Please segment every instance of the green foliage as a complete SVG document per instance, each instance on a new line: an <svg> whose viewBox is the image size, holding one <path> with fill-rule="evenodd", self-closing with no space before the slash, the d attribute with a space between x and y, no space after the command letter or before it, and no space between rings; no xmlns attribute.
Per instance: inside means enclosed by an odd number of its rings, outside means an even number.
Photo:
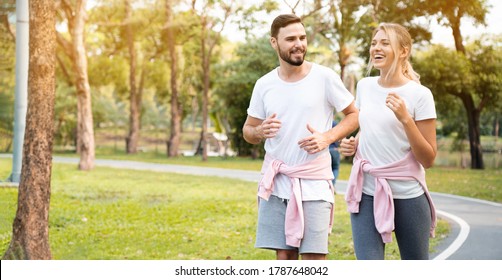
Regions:
<svg viewBox="0 0 502 280"><path fill-rule="evenodd" d="M126 96L128 88L128 62L121 56L107 56L97 55L89 58L88 67L89 82L91 87L99 87L113 85L118 96Z"/></svg>
<svg viewBox="0 0 502 280"><path fill-rule="evenodd" d="M94 45L99 42L99 48L101 54L108 55L119 55L118 51L126 48L124 37L122 33L122 28L119 28L122 24L123 19L125 15L124 1L119 1L115 0L113 1L99 1L96 6L88 12L89 15L90 35L95 34L99 40L94 42L91 40L92 44L90 46Z"/></svg>
<svg viewBox="0 0 502 280"><path fill-rule="evenodd" d="M467 125L465 114L465 110L462 105L460 100L455 96L460 94L463 88L472 84L472 77L470 71L470 64L466 57L455 51L442 46L435 46L429 50L416 55L414 61L414 67L421 77L421 83L432 91L435 101L438 114L438 119L442 125L442 129L439 133L446 136L454 132L463 139L466 137Z"/></svg>
<svg viewBox="0 0 502 280"><path fill-rule="evenodd" d="M119 97L120 95L113 86L104 86L100 87L94 87L92 90L92 98L93 120L95 127L125 127L128 122L128 104Z"/></svg>
<svg viewBox="0 0 502 280"><path fill-rule="evenodd" d="M500 115L502 111L502 45L499 43L502 42L502 36L491 38L484 36L467 46L467 50L472 66L472 75L474 76L473 89L476 103L483 103L480 107L483 111L480 120L480 129L482 135L496 135L497 131L496 126L501 124ZM498 130L499 135L502 135L502 130Z"/></svg>
<svg viewBox="0 0 502 280"><path fill-rule="evenodd" d="M169 65L164 60L158 59L151 60L145 63L143 70L146 74L145 75L145 88L155 90L157 96L157 100L162 101L166 99L162 93L166 92L170 89L169 85L170 81L170 72Z"/></svg>
<svg viewBox="0 0 502 280"><path fill-rule="evenodd" d="M12 142L12 136L14 124L14 91L7 93L0 92L0 152L7 152L10 150Z"/></svg>
<svg viewBox="0 0 502 280"><path fill-rule="evenodd" d="M475 102L478 103L483 102L482 109L495 110L500 112L502 108L502 45L496 43L491 40L486 40L480 39L475 41L471 44L467 46L468 57L472 67L471 74L473 77L473 85L472 94L475 98ZM502 42L502 35L498 40Z"/></svg>
<svg viewBox="0 0 502 280"><path fill-rule="evenodd" d="M15 89L15 43L11 36L8 33L3 24L1 24L0 27L0 151L6 151L10 148L11 142L10 141L14 123L14 111ZM0 15L5 12L7 15L10 10L11 5L13 5L13 1L8 1L1 6Z"/></svg>
<svg viewBox="0 0 502 280"><path fill-rule="evenodd" d="M76 137L77 115L77 102L75 88L65 84L61 84L56 87L55 104L55 108L54 141L55 145L68 146L74 146Z"/></svg>
<svg viewBox="0 0 502 280"><path fill-rule="evenodd" d="M244 44L240 44L235 51L235 60L229 62L222 66L218 80L218 86L215 93L222 102L217 110L223 110L228 117L230 125L233 129L232 142L238 150L239 155L250 155L251 146L243 141L242 128L247 116L247 110L255 82L263 75L277 67L278 61L277 55L271 46L267 36Z"/></svg>
<svg viewBox="0 0 502 280"><path fill-rule="evenodd" d="M142 112L142 117L141 122L143 128L150 129L158 131L166 131L170 123L170 119L168 109L167 111L167 106L163 104L156 99L155 91L151 90L148 90L143 93Z"/></svg>
<svg viewBox="0 0 502 280"><path fill-rule="evenodd" d="M267 31L269 30L270 22L264 20L265 17L261 16L262 15L269 14L279 9L279 5L277 1L271 0L263 0L262 3L258 3L247 7L243 7L236 11L236 15L232 23L237 25L240 30L244 31L245 35L246 41L250 41L263 36L265 34L269 34Z"/></svg>
<svg viewBox="0 0 502 280"><path fill-rule="evenodd" d="M486 15L488 11L487 0L447 0L441 1L429 0L427 1L418 1L418 8L430 15L437 15L439 23L447 27L458 24L458 23L462 17L468 17L474 20L475 24L484 24Z"/></svg>
<svg viewBox="0 0 502 280"><path fill-rule="evenodd" d="M9 13L10 11L11 13L15 12L15 6L16 0L2 0L2 1L0 4L0 15Z"/></svg>
<svg viewBox="0 0 502 280"><path fill-rule="evenodd" d="M488 119L493 122L493 113L502 109L500 94L502 90L502 49L495 44L479 41L475 41L472 45L468 45L466 56L454 50L441 46L435 46L417 55L414 61L415 70L421 75L421 83L431 89L434 96L441 126L439 133L446 136L455 133L459 141L467 138L467 130L466 111L460 97L465 94L471 95L478 113L488 114L492 117ZM486 129L491 132L492 127Z"/></svg>

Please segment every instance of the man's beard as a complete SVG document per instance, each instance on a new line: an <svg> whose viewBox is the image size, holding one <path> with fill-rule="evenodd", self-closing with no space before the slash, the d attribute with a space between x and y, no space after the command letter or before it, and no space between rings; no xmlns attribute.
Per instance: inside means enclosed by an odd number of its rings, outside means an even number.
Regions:
<svg viewBox="0 0 502 280"><path fill-rule="evenodd" d="M285 51L283 52L279 46L279 54L280 58L289 64L295 66L300 66L303 64L306 53L306 50L303 54L300 59L293 60L289 51Z"/></svg>

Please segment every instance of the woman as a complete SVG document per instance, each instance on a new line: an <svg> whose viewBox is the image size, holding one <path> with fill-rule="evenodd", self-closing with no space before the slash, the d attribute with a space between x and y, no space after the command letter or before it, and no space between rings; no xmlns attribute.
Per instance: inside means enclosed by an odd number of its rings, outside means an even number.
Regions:
<svg viewBox="0 0 502 280"><path fill-rule="evenodd" d="M402 259L429 259L429 237L434 235L435 222L435 209L425 182L425 169L432 166L437 152L435 123L436 117L434 101L431 91L419 83L419 76L413 69L410 62L412 43L411 36L403 26L392 23L382 23L374 30L370 50L370 62L368 66L368 72L373 68L380 70L380 76L364 78L357 83L356 107L360 110L359 118L360 130L355 138L343 139L340 145L341 154L347 156L355 155L348 188L345 197L351 217L354 247L357 259L384 259L385 243L392 242L392 232L394 231Z"/></svg>

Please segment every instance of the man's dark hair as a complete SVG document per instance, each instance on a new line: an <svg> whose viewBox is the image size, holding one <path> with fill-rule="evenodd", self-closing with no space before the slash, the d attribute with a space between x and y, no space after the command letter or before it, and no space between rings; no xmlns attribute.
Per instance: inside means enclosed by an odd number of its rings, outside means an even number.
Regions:
<svg viewBox="0 0 502 280"><path fill-rule="evenodd" d="M284 14L276 17L273 22L271 26L271 34L270 32L271 37L277 38L278 32L279 34L279 29L287 26L294 23L300 23L303 25L301 18L293 14Z"/></svg>

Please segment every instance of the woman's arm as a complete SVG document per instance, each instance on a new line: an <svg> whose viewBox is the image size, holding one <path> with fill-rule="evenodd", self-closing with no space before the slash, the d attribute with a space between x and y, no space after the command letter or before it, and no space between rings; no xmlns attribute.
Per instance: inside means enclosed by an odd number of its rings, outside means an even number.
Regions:
<svg viewBox="0 0 502 280"><path fill-rule="evenodd" d="M437 153L436 132L436 119L431 119L421 120L415 122L406 109L406 106L403 100L395 93L389 93L386 100L386 106L393 111L397 118L403 125L413 153L416 159L422 164L424 168L430 168L433 164Z"/></svg>
<svg viewBox="0 0 502 280"><path fill-rule="evenodd" d="M432 167L437 153L436 130L436 119L428 119L415 122L412 119L410 122L404 123L405 131L413 153L416 159L422 164L424 168L428 168Z"/></svg>

